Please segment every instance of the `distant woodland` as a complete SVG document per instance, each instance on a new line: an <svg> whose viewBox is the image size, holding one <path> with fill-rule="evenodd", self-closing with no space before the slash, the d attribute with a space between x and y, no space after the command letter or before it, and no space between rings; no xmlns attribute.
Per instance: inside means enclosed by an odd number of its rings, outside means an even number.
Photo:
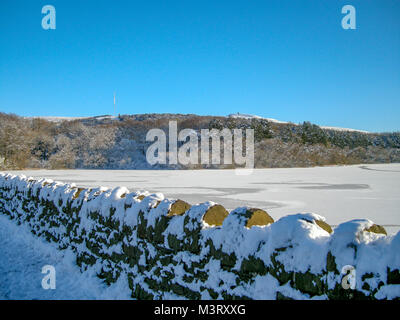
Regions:
<svg viewBox="0 0 400 320"><path fill-rule="evenodd" d="M174 114L158 114L124 115L115 118L104 116L75 120L49 121L42 118L26 118L11 114L0 113L0 169L14 169L35 168L58 169L90 168L97 169L155 169L172 168L176 169L233 168L235 165L159 165L151 166L146 160L146 150L152 142L146 142L146 133L153 128L159 128L168 133L168 124L170 120L177 120L179 130L189 128L198 132L202 129L240 128L245 129L254 129L255 143L255 168L288 167L303 167L327 165L338 165L368 163L383 163L400 162L400 133L369 133L323 129L316 125L306 122L300 124L271 122L265 119L221 117Z"/></svg>

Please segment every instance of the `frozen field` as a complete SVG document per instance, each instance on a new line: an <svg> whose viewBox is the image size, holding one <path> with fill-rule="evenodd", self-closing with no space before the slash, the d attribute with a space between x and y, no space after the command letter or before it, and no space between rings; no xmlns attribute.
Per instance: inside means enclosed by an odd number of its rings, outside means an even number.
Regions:
<svg viewBox="0 0 400 320"><path fill-rule="evenodd" d="M326 217L328 223L334 226L342 222L358 218L366 218L384 226L389 233L400 231L400 164L383 164L379 165L367 165L303 168L277 169L258 169L248 176L236 176L234 170L155 170L151 171L131 170L54 170L12 171L12 173L35 177L44 177L63 182L72 183L82 187L103 186L111 187L126 186L130 191L147 190L151 192L162 192L167 198L179 198L194 204L209 201L220 203L229 209L247 205L267 210L275 220L285 215L301 212L313 212Z"/></svg>

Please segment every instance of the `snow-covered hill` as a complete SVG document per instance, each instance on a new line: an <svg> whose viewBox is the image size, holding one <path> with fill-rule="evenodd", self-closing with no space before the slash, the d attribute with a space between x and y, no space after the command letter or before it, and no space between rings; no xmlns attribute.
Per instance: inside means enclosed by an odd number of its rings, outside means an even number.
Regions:
<svg viewBox="0 0 400 320"><path fill-rule="evenodd" d="M47 116L25 117L27 119L31 119L35 118L37 119L41 119L57 123L64 121L87 120L85 121L96 120L100 121L103 120L117 120L121 119L117 116L107 115L100 115L102 116L82 117L69 117ZM266 120L270 122L281 124L287 124L291 122L277 120L277 119L263 117L256 115L237 113L234 114L230 114L226 117L237 119L259 119ZM342 131L368 133L368 131L348 128L344 128L331 126L320 126L322 129L340 131Z"/></svg>
<svg viewBox="0 0 400 320"><path fill-rule="evenodd" d="M281 121L276 119L271 118L267 118L255 115L237 113L235 114L229 114L228 117L232 118L251 119L262 119L266 120L270 122L277 123L286 124L290 122ZM355 129L345 128L329 126L320 126L320 128L328 130L343 131L355 132L368 133L368 131L361 130Z"/></svg>
<svg viewBox="0 0 400 320"><path fill-rule="evenodd" d="M119 118L117 116L105 115L100 115L102 116L84 117L68 117L48 116L41 116L29 117L25 117L23 118L30 119L42 119L48 121L57 123L65 121L85 120L114 120Z"/></svg>
<svg viewBox="0 0 400 320"><path fill-rule="evenodd" d="M152 142L146 141L146 134L153 128L161 129L168 137L170 121L177 121L178 130L190 129L196 133L199 140L201 129L254 129L255 147L255 168L282 167L302 167L306 166L367 163L381 163L400 162L400 133L366 133L358 130L335 128L330 127L325 129L308 122L297 124L246 114L235 114L224 117L190 115L192 114L141 114L113 116L105 115L94 117L69 118L59 117L42 118L41 122L34 118L25 118L0 113L0 147L0 168L10 169L15 168L101 168L114 169L195 168L190 166L164 165L150 165L146 160L146 153ZM196 168L229 168L221 163L207 166L200 165Z"/></svg>

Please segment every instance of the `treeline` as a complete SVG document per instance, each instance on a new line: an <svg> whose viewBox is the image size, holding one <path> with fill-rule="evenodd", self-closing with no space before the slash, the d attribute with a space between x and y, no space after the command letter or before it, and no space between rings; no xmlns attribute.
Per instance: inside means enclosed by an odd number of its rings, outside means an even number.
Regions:
<svg viewBox="0 0 400 320"><path fill-rule="evenodd" d="M153 128L159 128L168 133L168 124L170 120L177 120L178 130L189 128L199 132L203 129L241 128L246 129L254 129L255 143L255 166L259 168L266 167L291 167L342 164L400 162L400 133L366 133L354 131L343 131L324 129L308 122L298 125L290 123L276 123L261 119L252 119L173 114L120 115L117 119L105 116L76 120L53 122L38 118L25 118L10 114L0 113L0 169L46 168L50 169L77 168L126 169L153 169L146 161L146 151L150 143L145 140L147 131ZM213 168L225 168L221 165L214 165ZM177 164L174 168L187 168Z"/></svg>
<svg viewBox="0 0 400 320"><path fill-rule="evenodd" d="M111 148L115 141L115 128L111 125L107 124L94 127L86 125L78 121L67 121L55 123L38 118L28 119L8 114L0 113L0 167L10 169L35 168L49 168L53 169L66 168L92 168L106 166L108 161L106 157L106 151Z"/></svg>

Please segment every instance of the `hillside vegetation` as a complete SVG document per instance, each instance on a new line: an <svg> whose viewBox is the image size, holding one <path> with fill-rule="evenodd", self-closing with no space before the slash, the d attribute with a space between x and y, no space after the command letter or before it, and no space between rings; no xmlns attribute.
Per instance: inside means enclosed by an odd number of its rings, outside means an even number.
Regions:
<svg viewBox="0 0 400 320"><path fill-rule="evenodd" d="M255 168L284 167L303 167L321 165L400 162L400 133L369 133L328 129L324 129L307 121L302 124L278 123L260 118L221 117L173 114L157 114L125 115L117 117L105 116L72 120L49 121L42 118L25 118L10 114L0 113L0 169L48 168L52 169L77 168L111 169L194 168L233 168L235 165L159 165L151 166L146 160L146 150L153 142L146 142L146 133L151 129L156 128L163 129L168 136L168 124L170 120L177 120L179 130L190 128L199 133L201 129L214 129L230 128L254 129L255 143Z"/></svg>

